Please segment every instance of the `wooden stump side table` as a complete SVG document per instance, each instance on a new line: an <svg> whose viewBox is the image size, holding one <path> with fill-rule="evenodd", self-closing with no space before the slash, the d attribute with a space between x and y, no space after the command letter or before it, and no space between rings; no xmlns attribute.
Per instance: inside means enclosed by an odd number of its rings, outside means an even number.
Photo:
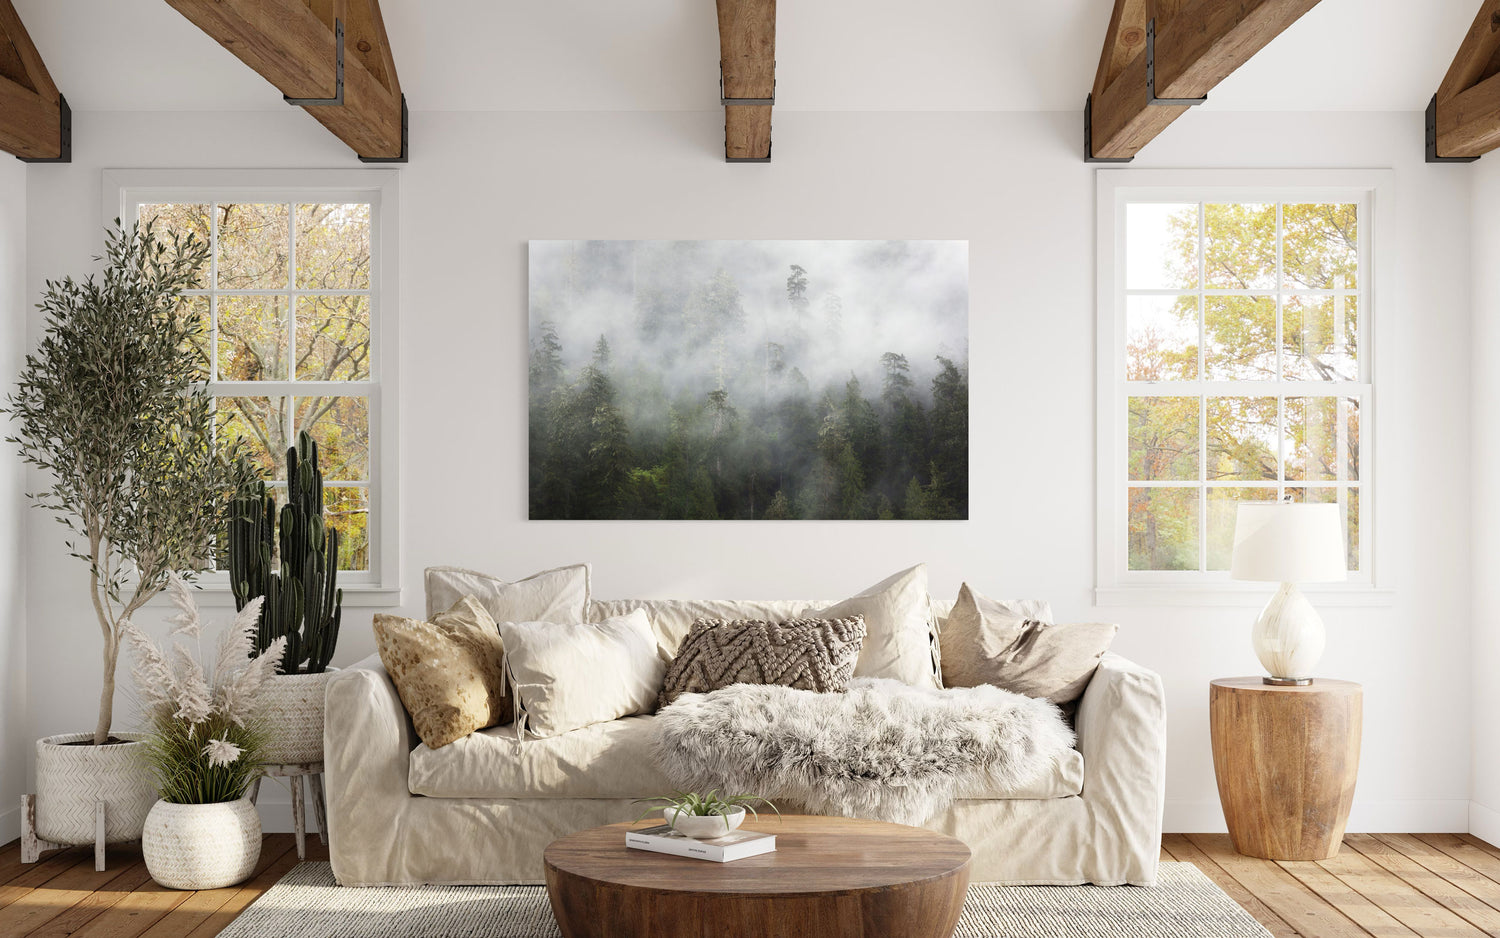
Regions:
<svg viewBox="0 0 1500 938"><path fill-rule="evenodd" d="M1317 860L1335 857L1341 844L1355 788L1361 740L1362 690L1357 683L1320 679L1307 686L1272 686L1257 677L1217 679L1210 684L1210 717L1213 758L1222 808L1235 850L1245 855L1274 860Z"/></svg>

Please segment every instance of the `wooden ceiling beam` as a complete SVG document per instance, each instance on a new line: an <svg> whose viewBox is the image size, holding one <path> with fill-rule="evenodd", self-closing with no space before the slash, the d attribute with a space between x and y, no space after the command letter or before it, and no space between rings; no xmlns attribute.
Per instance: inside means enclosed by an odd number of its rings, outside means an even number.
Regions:
<svg viewBox="0 0 1500 938"><path fill-rule="evenodd" d="M10 0L0 0L0 148L26 162L68 162L71 158L71 115L64 97L60 94Z"/></svg>
<svg viewBox="0 0 1500 938"><path fill-rule="evenodd" d="M769 162L771 154L771 114L775 91L775 34L776 0L716 0L720 41L721 99L725 112L725 159L730 162Z"/></svg>
<svg viewBox="0 0 1500 938"><path fill-rule="evenodd" d="M1310 9L1319 0L1116 0L1095 83L1086 111L1086 158L1092 161L1127 161L1192 105ZM1132 41L1138 28L1147 31L1146 41Z"/></svg>
<svg viewBox="0 0 1500 938"><path fill-rule="evenodd" d="M367 162L406 162L406 109L377 0L166 0L175 9L280 90L290 103L297 103Z"/></svg>
<svg viewBox="0 0 1500 938"><path fill-rule="evenodd" d="M1427 162L1470 162L1500 146L1500 0L1484 0L1436 93L1429 104L1427 115Z"/></svg>

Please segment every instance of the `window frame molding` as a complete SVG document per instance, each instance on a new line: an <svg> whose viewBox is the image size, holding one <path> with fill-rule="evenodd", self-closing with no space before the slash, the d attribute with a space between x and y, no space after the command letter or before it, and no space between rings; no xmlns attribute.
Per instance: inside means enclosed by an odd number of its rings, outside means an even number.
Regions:
<svg viewBox="0 0 1500 938"><path fill-rule="evenodd" d="M375 345L370 382L358 382L366 390L370 426L377 439L370 455L375 469L368 480L370 504L379 514L371 529L370 571L340 571L345 606L385 606L401 604L402 545L400 541L399 436L399 171L392 169L106 169L102 175L102 220L104 229L127 217L126 206L148 202L298 201L308 202L367 201L371 204L371 251L374 269L369 290L371 340ZM204 606L223 607L234 604L227 572L202 573L196 580ZM272 386L289 382L265 382ZM336 391L341 382L330 383Z"/></svg>
<svg viewBox="0 0 1500 938"><path fill-rule="evenodd" d="M1395 172L1387 169L1162 170L1104 169L1096 171L1096 562L1095 603L1100 606L1137 605L1172 606L1260 606L1270 594L1267 584L1230 580L1227 571L1128 571L1126 537L1128 426L1122 417L1129 391L1124 371L1125 291L1119 280L1125 273L1125 232L1123 206L1129 201L1362 201L1371 218L1362 224L1361 313L1361 424L1371 429L1362 443L1363 457L1360 486L1362 571L1346 583L1310 584L1303 588L1316 604L1328 606L1389 606L1395 598L1389 539L1382 536L1383 521L1390 516L1381 456L1389 438L1388 410L1378 398L1391 379L1389 364L1380 353L1389 343L1392 317L1382 313L1382 298L1393 295ZM1283 382L1282 395L1295 396L1296 383ZM1242 381L1246 392L1264 384Z"/></svg>

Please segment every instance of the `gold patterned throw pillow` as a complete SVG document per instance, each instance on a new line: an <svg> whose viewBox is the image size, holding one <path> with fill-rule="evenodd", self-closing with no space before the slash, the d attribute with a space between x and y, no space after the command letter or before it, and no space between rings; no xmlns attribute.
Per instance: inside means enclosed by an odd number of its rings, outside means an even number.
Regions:
<svg viewBox="0 0 1500 938"><path fill-rule="evenodd" d="M777 623L755 620L697 619L668 669L658 703L666 707L681 694L707 692L738 683L779 685L819 692L841 693L847 688L867 630L863 618L857 615L848 618L800 619Z"/></svg>
<svg viewBox="0 0 1500 938"><path fill-rule="evenodd" d="M496 622L474 596L466 596L428 622L383 614L373 616L377 650L420 739L431 749L440 748L475 731L508 721L512 708L503 673L503 648Z"/></svg>

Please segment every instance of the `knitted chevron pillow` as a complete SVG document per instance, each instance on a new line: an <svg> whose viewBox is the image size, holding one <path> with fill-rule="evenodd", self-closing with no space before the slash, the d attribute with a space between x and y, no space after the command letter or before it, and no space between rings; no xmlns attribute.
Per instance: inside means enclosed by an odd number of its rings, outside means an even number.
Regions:
<svg viewBox="0 0 1500 938"><path fill-rule="evenodd" d="M667 706L681 694L707 692L739 683L777 685L819 692L843 692L851 676L867 630L862 617L857 615L849 618L799 619L776 623L757 620L697 619L666 674L658 705Z"/></svg>

